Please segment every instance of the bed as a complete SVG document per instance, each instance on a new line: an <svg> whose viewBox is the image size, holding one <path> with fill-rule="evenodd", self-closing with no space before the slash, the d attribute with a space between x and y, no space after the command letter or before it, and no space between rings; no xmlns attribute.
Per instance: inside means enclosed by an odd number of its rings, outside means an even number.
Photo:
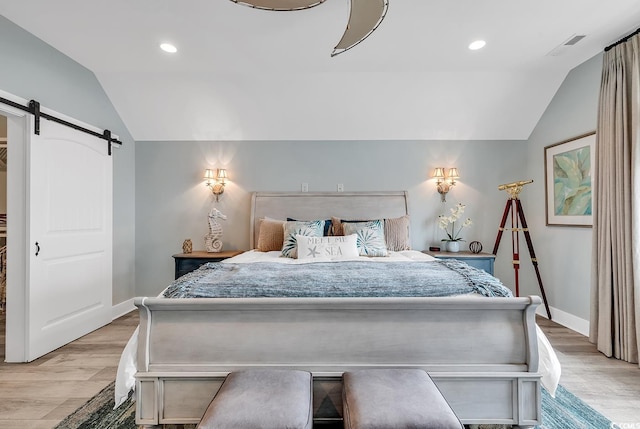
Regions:
<svg viewBox="0 0 640 429"><path fill-rule="evenodd" d="M197 423L227 374L238 369L261 367L294 368L312 371L314 380L314 422L335 421L341 418L341 374L348 369L401 367L422 368L428 372L464 424L492 423L531 427L540 423L541 381L553 353L535 323L535 310L542 301L537 297L499 297L460 292L448 297L416 296L255 297L193 298L142 297L134 299L140 313L140 327L126 348L135 351L136 423L148 427L164 424ZM409 214L407 192L378 192L373 193L256 193L252 195L250 242L253 249L260 238L259 226L264 218L283 219L391 219ZM390 258L412 259L409 264L419 263L419 252L393 252ZM245 260L261 256L252 252L240 256ZM189 279L207 277L201 273L191 273ZM376 258L375 264L385 264L384 258ZM291 270L299 267L292 261Z"/></svg>

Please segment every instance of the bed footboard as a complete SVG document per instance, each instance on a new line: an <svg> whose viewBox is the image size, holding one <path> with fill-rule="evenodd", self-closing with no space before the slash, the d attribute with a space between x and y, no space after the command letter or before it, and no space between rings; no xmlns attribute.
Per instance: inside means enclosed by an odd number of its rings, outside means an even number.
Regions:
<svg viewBox="0 0 640 429"><path fill-rule="evenodd" d="M463 423L497 423L530 426L540 423L540 380L534 310L542 301L537 297L509 298L448 297L444 298L330 298L180 299L136 298L140 313L136 383L136 423L143 425L197 423L226 375L231 371L248 368L269 367L293 368L311 371L314 377L314 417L316 421L341 419L341 373L347 370L396 367L421 368L428 372Z"/></svg>

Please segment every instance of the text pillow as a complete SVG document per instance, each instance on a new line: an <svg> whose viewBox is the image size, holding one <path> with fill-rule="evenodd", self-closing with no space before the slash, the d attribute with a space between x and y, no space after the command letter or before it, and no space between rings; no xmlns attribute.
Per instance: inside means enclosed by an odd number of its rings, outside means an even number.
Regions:
<svg viewBox="0 0 640 429"><path fill-rule="evenodd" d="M324 260L328 259L333 260L353 259L358 257L359 253L357 247L357 236L354 234L349 236L329 237L312 237L299 235L296 237L298 250L298 259L313 259Z"/></svg>

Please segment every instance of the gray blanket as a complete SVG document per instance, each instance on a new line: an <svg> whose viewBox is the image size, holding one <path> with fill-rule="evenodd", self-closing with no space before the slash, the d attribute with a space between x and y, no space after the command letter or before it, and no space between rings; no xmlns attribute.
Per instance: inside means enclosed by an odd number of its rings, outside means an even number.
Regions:
<svg viewBox="0 0 640 429"><path fill-rule="evenodd" d="M483 271L456 260L440 260L431 262L389 262L385 263L354 261L347 261L336 263L315 263L295 265L272 263L239 264L229 263L207 263L197 270L174 281L162 295L169 298L223 297L437 297L476 293L486 296L509 297L512 293L498 279Z"/></svg>

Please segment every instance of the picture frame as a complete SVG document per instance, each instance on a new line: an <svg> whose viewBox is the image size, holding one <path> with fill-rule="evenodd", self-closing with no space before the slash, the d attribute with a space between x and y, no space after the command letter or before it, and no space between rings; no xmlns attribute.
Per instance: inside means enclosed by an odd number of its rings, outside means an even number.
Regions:
<svg viewBox="0 0 640 429"><path fill-rule="evenodd" d="M594 179L596 132L592 132L544 147L545 183L545 200L546 226L593 227L593 217L592 213L594 205L592 188Z"/></svg>

